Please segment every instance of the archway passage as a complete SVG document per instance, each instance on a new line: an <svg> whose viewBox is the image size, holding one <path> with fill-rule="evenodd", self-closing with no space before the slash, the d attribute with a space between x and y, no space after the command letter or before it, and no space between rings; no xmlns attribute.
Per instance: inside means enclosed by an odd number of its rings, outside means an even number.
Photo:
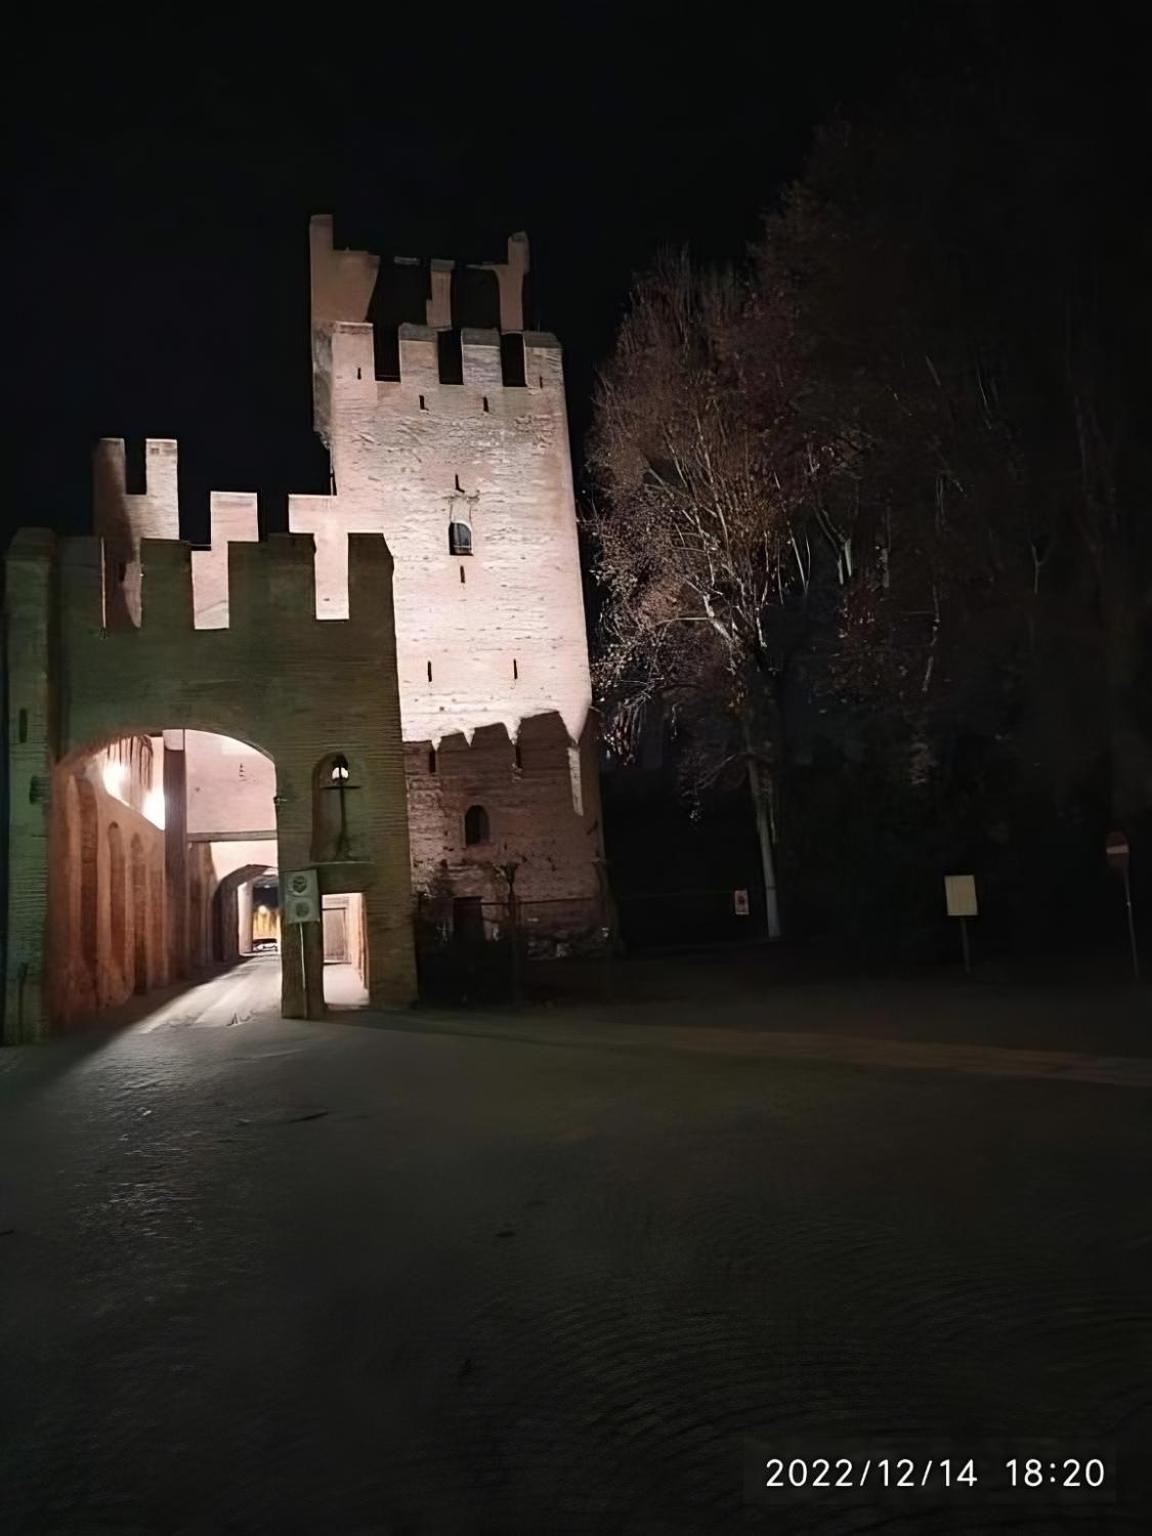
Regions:
<svg viewBox="0 0 1152 1536"><path fill-rule="evenodd" d="M278 864L275 807L276 776L273 761L250 745L227 736L194 730L170 729L111 742L70 756L55 768L49 872L49 1005L55 1023L75 1022L158 988L200 981L215 967L238 964L253 952L251 910L237 895L258 878L275 880Z"/></svg>
<svg viewBox="0 0 1152 1536"><path fill-rule="evenodd" d="M336 532L347 554L344 616L317 613L316 535L303 531L258 539L254 504L214 508L212 548L198 550L172 536L178 524L174 444L154 445L170 493L158 538L156 518L136 500L101 520L98 538L59 538L44 529L16 529L5 556L5 630L9 716L25 725L8 740L8 902L2 1030L4 1043L32 1042L65 1018L85 1012L83 989L64 961L83 954L86 935L71 889L80 869L78 789L72 791L74 829L61 840L52 825L70 794L58 781L89 775L100 796L139 801L111 815L99 800L95 899L88 897L90 956L79 972L114 994L126 983L112 968L106 821L118 820L127 843L139 831L148 876L163 880L163 977L182 981L225 941L212 901L227 867L218 856L221 842L260 841L264 857L230 850L237 863L274 863L296 874L315 867L321 891L371 891L367 925L373 1007L406 1006L416 998L416 975L411 910L412 873L397 665L392 556L381 533ZM245 815L238 772L228 786L237 818L222 827L187 769L182 731L223 734L260 748L275 765L275 813L255 824ZM322 945L318 912L305 923L299 945L286 944L279 971L281 1012L288 1018L322 1017ZM331 851L313 852L315 764L332 753L345 757L350 775L327 794L337 812ZM117 584L126 603L109 603ZM103 758L112 782L100 784Z"/></svg>
<svg viewBox="0 0 1152 1536"><path fill-rule="evenodd" d="M236 868L221 880L213 898L213 933L214 955L219 962L232 963L255 954L279 954L279 925L278 874L273 864L251 863Z"/></svg>

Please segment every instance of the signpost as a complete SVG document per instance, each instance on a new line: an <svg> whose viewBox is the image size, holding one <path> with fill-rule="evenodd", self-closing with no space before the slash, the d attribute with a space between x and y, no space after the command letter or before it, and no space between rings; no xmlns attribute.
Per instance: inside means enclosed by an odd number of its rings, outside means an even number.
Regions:
<svg viewBox="0 0 1152 1536"><path fill-rule="evenodd" d="M314 868L289 872L285 880L284 920L289 923L301 924L320 921L320 905L317 873Z"/></svg>
<svg viewBox="0 0 1152 1536"><path fill-rule="evenodd" d="M300 936L300 985L305 997L307 984L304 924L321 921L321 904L318 886L318 877L315 868L287 872L284 882L284 898L282 902L282 921L297 925Z"/></svg>
<svg viewBox="0 0 1152 1536"><path fill-rule="evenodd" d="M1121 831L1111 831L1106 838L1105 853L1110 868L1122 878L1126 909L1129 941L1134 980L1139 981L1141 976L1130 883L1129 866L1130 851L1127 836Z"/></svg>
<svg viewBox="0 0 1152 1536"><path fill-rule="evenodd" d="M960 919L963 961L966 974L971 974L971 958L967 923L969 918L978 916L978 905L974 875L970 874L945 876L946 909L949 916Z"/></svg>

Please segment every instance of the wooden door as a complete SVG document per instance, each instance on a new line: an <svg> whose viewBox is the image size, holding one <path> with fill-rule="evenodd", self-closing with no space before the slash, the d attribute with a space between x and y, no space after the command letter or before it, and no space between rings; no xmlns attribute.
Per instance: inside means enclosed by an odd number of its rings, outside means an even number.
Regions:
<svg viewBox="0 0 1152 1536"><path fill-rule="evenodd" d="M345 963L348 959L346 907L325 907L323 914L324 963Z"/></svg>

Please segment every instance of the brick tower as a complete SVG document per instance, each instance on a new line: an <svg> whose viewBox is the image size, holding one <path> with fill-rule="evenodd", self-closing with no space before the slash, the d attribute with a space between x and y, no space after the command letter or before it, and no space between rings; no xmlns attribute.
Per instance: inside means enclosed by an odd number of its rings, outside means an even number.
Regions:
<svg viewBox="0 0 1152 1536"><path fill-rule="evenodd" d="M344 615L348 533L382 532L393 556L397 654L415 888L497 903L503 893L499 864L518 863L516 890L536 931L558 935L599 928L602 865L595 741L561 353L554 336L524 330L524 285L530 262L527 238L513 235L504 262L465 268L444 260L382 262L375 255L334 249L330 218L311 220L311 329L315 427L331 454L332 495L290 498L290 527L316 537L318 618ZM466 301L487 311L488 327L469 328Z"/></svg>

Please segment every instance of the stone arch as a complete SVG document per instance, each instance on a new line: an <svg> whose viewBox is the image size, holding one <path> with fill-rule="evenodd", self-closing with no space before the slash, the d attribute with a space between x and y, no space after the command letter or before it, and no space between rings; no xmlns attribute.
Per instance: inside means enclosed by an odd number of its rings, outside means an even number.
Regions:
<svg viewBox="0 0 1152 1536"><path fill-rule="evenodd" d="M112 821L107 828L107 838L109 862L109 918L111 958L123 981L128 982L130 978L130 956L128 948L128 902L127 869L122 831L118 823Z"/></svg>
<svg viewBox="0 0 1152 1536"><path fill-rule="evenodd" d="M267 873L276 866L266 863L250 863L230 872L221 879L213 895L212 903L213 957L218 961L229 962L237 960L245 953L239 941L238 926L239 915L238 900L241 888L249 882Z"/></svg>
<svg viewBox="0 0 1152 1536"><path fill-rule="evenodd" d="M245 728L221 714L194 709L176 708L169 714L166 710L155 719L151 713L139 715L129 709L117 714L114 727L102 720L99 729L83 736L70 738L59 760L59 767L80 775L88 762L118 742L163 736L166 731L194 731L226 737L241 743L276 764L275 754Z"/></svg>
<svg viewBox="0 0 1152 1536"><path fill-rule="evenodd" d="M56 956L74 954L73 985L83 1006L103 1007L120 1000L116 992L143 988L142 973L149 989L183 977L181 954L194 970L213 958L215 876L205 848L190 843L184 901L175 900L163 864L151 869L146 838L144 842L144 920L141 925L136 905L139 900L129 841L133 834L131 823L117 823L124 871L123 932L120 927L119 904L113 897L112 848L92 767L110 747L138 757L143 775L163 794L151 740L171 731L208 733L241 743L272 764L275 814L279 824L280 791L286 780L275 754L251 731L212 708L175 709L161 714L148 709L136 714L128 700L116 712L114 728L102 718L98 729L73 736L55 766L60 775L74 779L85 809L76 819L97 857L78 861L89 873L84 882L83 918L66 944L50 939L49 950ZM170 948L173 928L184 930L185 942ZM91 978L93 992L87 999L81 977ZM139 964L138 934L143 933L143 967ZM147 815L144 805L131 807Z"/></svg>
<svg viewBox="0 0 1152 1536"><path fill-rule="evenodd" d="M130 846L131 883L133 919L132 929L133 961L132 967L134 991L138 993L146 992L151 984L148 960L148 908L147 873L143 843L138 833L133 835Z"/></svg>

